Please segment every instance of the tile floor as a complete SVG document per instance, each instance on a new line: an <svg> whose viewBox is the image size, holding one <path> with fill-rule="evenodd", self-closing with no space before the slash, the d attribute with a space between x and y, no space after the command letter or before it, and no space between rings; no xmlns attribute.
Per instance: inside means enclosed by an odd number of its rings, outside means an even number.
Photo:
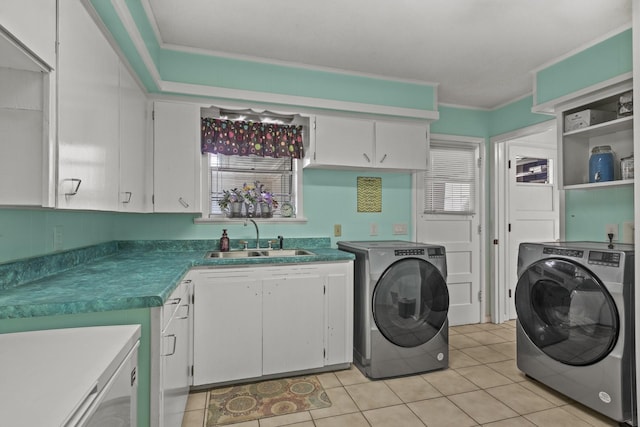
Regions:
<svg viewBox="0 0 640 427"><path fill-rule="evenodd" d="M357 368L317 375L332 402L331 407L230 425L236 427L360 427L485 426L508 427L541 426L546 427L617 426L616 422L604 417L526 377L517 368L515 362L515 321L499 325L487 324L456 326L450 328L450 367L446 370L393 379L372 381L363 376ZM206 392L194 392L189 397L182 427L203 427L205 418Z"/></svg>

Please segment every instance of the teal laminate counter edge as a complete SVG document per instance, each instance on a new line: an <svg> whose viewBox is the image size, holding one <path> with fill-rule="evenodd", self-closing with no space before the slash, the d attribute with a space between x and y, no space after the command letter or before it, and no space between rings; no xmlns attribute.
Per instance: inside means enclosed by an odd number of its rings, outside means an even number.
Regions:
<svg viewBox="0 0 640 427"><path fill-rule="evenodd" d="M183 276L190 268L198 266L251 265L314 262L331 262L354 260L353 254L330 248L330 238L285 239L285 248L301 248L313 251L315 255L299 256L294 259L282 257L264 257L233 259L211 259L205 257L207 252L218 249L218 240L132 241L110 242L89 247L0 264L0 319L9 319L124 310L162 306ZM255 241L249 243L250 247L255 247ZM261 240L261 247L267 244Z"/></svg>

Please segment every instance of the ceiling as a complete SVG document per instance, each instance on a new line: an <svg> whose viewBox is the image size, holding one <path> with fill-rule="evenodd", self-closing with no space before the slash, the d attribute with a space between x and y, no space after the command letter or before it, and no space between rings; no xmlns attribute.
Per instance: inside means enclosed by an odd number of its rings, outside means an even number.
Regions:
<svg viewBox="0 0 640 427"><path fill-rule="evenodd" d="M533 80L532 71L574 51L629 27L631 23L631 0L283 0L146 0L161 41L164 45L201 49L220 55L322 69L345 71L386 78L438 84L438 103L487 109L492 109L531 93Z"/></svg>

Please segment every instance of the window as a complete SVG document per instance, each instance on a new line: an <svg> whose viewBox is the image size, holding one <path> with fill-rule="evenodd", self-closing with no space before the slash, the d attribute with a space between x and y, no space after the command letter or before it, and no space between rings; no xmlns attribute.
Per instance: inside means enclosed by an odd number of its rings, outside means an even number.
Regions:
<svg viewBox="0 0 640 427"><path fill-rule="evenodd" d="M472 147L455 144L440 144L432 142L430 152L430 167L425 176L424 213L431 214L435 213L474 214L476 209L475 202L475 197L478 185L478 165L476 147Z"/></svg>
<svg viewBox="0 0 640 427"><path fill-rule="evenodd" d="M258 180L265 188L270 191L278 202L278 206L273 213L274 217L280 217L280 207L283 202L290 202L295 205L297 200L296 193L300 185L301 173L298 160L287 157L283 158L277 158L254 156L230 156L219 154L207 154L208 158L209 198L209 216L219 216L223 215L218 204L223 195L223 190L230 190L236 188L241 189L245 183L251 185Z"/></svg>

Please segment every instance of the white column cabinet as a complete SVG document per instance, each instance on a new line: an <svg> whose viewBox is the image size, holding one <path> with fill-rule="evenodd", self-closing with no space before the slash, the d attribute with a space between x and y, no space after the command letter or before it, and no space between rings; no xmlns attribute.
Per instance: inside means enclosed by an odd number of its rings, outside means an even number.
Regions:
<svg viewBox="0 0 640 427"><path fill-rule="evenodd" d="M294 265L205 268L192 269L188 275L194 280L194 386L237 381L265 376L324 369L333 366L344 367L352 361L353 325L353 262L315 263Z"/></svg>
<svg viewBox="0 0 640 427"><path fill-rule="evenodd" d="M144 212L150 210L150 191L147 187L147 171L150 167L151 149L147 135L147 100L145 94L124 65L120 62L120 79L119 144L120 177L119 188L119 210L126 212Z"/></svg>
<svg viewBox="0 0 640 427"><path fill-rule="evenodd" d="M155 212L192 212L196 213L201 211L201 179L200 175L201 165L200 144L200 107L195 104L167 102L158 101L154 103L153 127L154 131L154 193L153 200Z"/></svg>
<svg viewBox="0 0 640 427"><path fill-rule="evenodd" d="M391 121L330 116L315 116L314 128L310 136L311 141L304 162L304 167L320 167L350 169L380 169L404 171L411 170L423 170L427 169L429 144L428 133L429 126L427 122Z"/></svg>
<svg viewBox="0 0 640 427"><path fill-rule="evenodd" d="M58 99L58 207L73 209L118 210L119 156L119 58L87 12L80 0L64 0L59 5Z"/></svg>

